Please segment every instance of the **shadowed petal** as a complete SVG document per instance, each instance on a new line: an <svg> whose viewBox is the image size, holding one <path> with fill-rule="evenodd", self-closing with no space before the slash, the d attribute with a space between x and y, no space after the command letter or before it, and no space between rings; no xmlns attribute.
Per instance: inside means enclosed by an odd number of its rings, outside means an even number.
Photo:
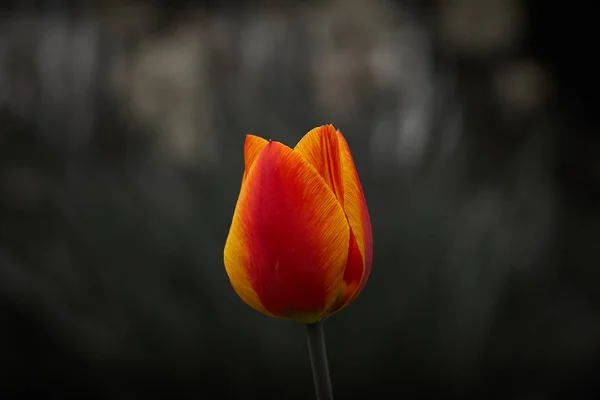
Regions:
<svg viewBox="0 0 600 400"><path fill-rule="evenodd" d="M330 315L340 310L350 303L358 294L358 290L364 275L364 264L363 257L358 247L355 235L350 230L350 237L349 252L344 274L339 291L339 296L334 307L327 313Z"/></svg>

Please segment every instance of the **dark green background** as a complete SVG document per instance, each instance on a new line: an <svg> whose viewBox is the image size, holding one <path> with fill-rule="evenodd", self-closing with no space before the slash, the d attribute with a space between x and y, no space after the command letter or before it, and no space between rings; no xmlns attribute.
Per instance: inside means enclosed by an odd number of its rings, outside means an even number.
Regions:
<svg viewBox="0 0 600 400"><path fill-rule="evenodd" d="M403 2L353 1L343 2L255 2L253 6L230 3L142 2L12 2L0 14L0 325L0 398L211 398L314 399L303 326L265 317L242 303L230 287L221 258L242 175L244 135L249 132L293 145L312 127L331 122L345 134L355 158L371 214L374 240L372 277L358 300L325 324L334 391L338 399L361 398L585 399L600 396L599 232L600 148L593 100L597 95L597 62L593 61L593 13L569 3L507 0Z"/></svg>

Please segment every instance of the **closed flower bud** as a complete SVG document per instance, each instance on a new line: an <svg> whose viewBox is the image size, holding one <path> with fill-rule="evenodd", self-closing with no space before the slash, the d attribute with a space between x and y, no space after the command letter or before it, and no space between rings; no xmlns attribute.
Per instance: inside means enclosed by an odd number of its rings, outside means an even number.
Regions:
<svg viewBox="0 0 600 400"><path fill-rule="evenodd" d="M363 288L369 276L372 262L372 236L370 219L360 181L346 139L331 125L325 125L309 131L293 149L276 141L268 141L253 135L247 135L244 152L245 168L240 192L224 252L225 268L234 290L248 305L270 316L294 319L307 324L317 322L341 309L355 299Z"/></svg>

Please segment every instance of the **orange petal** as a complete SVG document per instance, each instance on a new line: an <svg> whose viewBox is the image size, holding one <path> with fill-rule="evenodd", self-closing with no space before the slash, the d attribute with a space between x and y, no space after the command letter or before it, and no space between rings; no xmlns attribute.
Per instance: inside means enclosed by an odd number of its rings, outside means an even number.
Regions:
<svg viewBox="0 0 600 400"><path fill-rule="evenodd" d="M242 186L224 253L225 267L234 289L245 302L256 309L270 315L297 319L307 323L318 321L331 306L337 297L347 260L350 231L344 211L327 185L314 168L300 155L288 147L276 142L269 142L255 160Z"/></svg>
<svg viewBox="0 0 600 400"><path fill-rule="evenodd" d="M336 131L341 155L344 200L343 207L348 219L352 234L356 240L356 248L351 242L349 252L348 263L341 290L340 298L332 311L335 312L351 302L360 294L366 283L371 271L373 251L372 246L372 232L370 219L365 198L349 147L341 133Z"/></svg>
<svg viewBox="0 0 600 400"><path fill-rule="evenodd" d="M306 134L295 147L294 151L302 155L315 168L331 189L342 205L344 203L343 194L342 168L340 147L335 129L332 125L324 125L313 129Z"/></svg>
<svg viewBox="0 0 600 400"><path fill-rule="evenodd" d="M248 134L246 137L244 149L244 153L245 169L242 181L243 182L246 178L250 168L260 153L268 143L268 141L260 137Z"/></svg>

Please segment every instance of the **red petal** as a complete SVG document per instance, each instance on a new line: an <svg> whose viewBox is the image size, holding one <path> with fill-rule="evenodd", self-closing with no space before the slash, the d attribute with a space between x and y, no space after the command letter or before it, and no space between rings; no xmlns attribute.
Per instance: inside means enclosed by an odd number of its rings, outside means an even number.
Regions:
<svg viewBox="0 0 600 400"><path fill-rule="evenodd" d="M269 142L256 159L243 184L234 215L224 254L226 269L235 290L249 305L270 315L298 319L306 323L314 322L321 318L337 297L347 260L350 235L347 220L342 208L330 189L312 166L299 154L278 142Z"/></svg>

